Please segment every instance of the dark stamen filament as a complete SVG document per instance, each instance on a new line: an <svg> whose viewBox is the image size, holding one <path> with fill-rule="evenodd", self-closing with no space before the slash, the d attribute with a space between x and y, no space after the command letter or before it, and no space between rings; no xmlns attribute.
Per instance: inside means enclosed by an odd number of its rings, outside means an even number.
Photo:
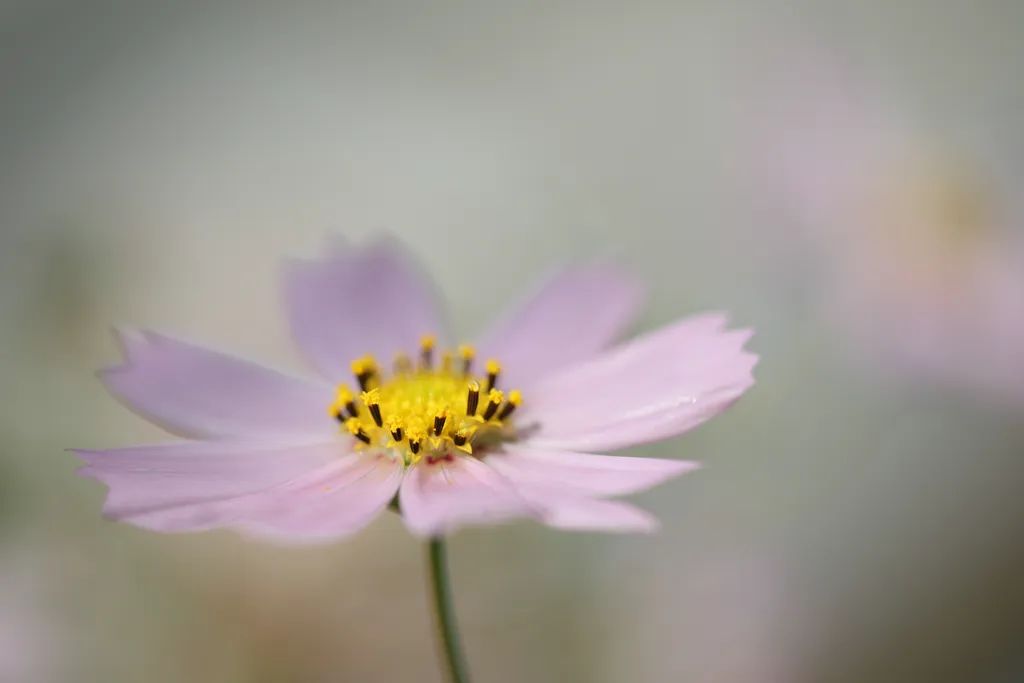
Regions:
<svg viewBox="0 0 1024 683"><path fill-rule="evenodd" d="M476 415L479 402L480 387L476 381L471 381L468 387L467 403L466 412L467 416L472 417Z"/></svg>
<svg viewBox="0 0 1024 683"><path fill-rule="evenodd" d="M356 377L358 383L362 391L367 391L369 388L369 380L373 377L374 373L372 370L366 370L362 372L357 374Z"/></svg>
<svg viewBox="0 0 1024 683"><path fill-rule="evenodd" d="M499 413L498 412L497 419L500 421L505 420L508 416L512 414L517 407L515 403L508 401L504 405Z"/></svg>
<svg viewBox="0 0 1024 683"><path fill-rule="evenodd" d="M379 404L377 403L370 403L368 406L369 411L375 423L379 427L383 427L383 422Z"/></svg>
<svg viewBox="0 0 1024 683"><path fill-rule="evenodd" d="M409 357L402 352L395 357L394 364L394 370L396 374L408 374L412 369L412 363Z"/></svg>

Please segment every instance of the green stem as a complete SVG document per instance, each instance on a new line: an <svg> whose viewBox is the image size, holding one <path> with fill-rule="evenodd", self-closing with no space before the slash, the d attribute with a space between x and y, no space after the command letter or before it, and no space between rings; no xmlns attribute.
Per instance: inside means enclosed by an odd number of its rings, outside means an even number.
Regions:
<svg viewBox="0 0 1024 683"><path fill-rule="evenodd" d="M451 683L470 683L464 658L462 654L457 626L455 622L455 617L447 566L445 542L443 538L434 538L429 541L428 551L433 604L439 641L443 650Z"/></svg>

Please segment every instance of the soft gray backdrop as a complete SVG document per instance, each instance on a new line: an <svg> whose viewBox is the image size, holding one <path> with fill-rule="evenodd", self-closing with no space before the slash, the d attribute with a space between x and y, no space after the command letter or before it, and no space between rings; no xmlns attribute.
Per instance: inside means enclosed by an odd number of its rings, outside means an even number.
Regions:
<svg viewBox="0 0 1024 683"><path fill-rule="evenodd" d="M638 453L703 460L706 470L637 498L665 522L660 536L637 538L563 534L527 524L460 533L452 547L457 603L477 681L705 681L745 683L848 681L1013 681L1024 675L1023 412L872 369L824 318L815 300L816 282L776 244L795 234L756 199L747 170L769 56L799 36L828 49L937 130L1000 160L1002 174L1022 170L1024 6L1016 2L590 3L163 3L27 0L0 7L0 602L0 681L438 681L419 547L391 516L344 545L301 550L266 547L225 534L158 536L100 520L101 487L76 477L71 447L103 447L164 438L105 395L92 370L117 358L108 325L130 321L297 369L276 292L279 256L314 252L333 231L357 239L388 229L418 252L446 295L460 331L469 334L547 270L570 259L609 255L641 274L653 293L641 330L702 309L728 309L738 323L757 328L758 385L734 410L693 433Z"/></svg>

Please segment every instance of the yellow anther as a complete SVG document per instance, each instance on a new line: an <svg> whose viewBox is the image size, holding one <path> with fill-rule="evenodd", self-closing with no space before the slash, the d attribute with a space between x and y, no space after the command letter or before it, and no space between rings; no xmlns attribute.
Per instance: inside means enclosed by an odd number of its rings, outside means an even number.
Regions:
<svg viewBox="0 0 1024 683"><path fill-rule="evenodd" d="M382 427L383 423L380 405L380 391L377 387L361 393L362 402L367 406L373 420L377 427Z"/></svg>
<svg viewBox="0 0 1024 683"><path fill-rule="evenodd" d="M462 371L463 375L469 375L471 370L476 351L472 345L464 344L458 347L458 353L462 361Z"/></svg>
<svg viewBox="0 0 1024 683"><path fill-rule="evenodd" d="M370 379L376 374L377 370L376 361L372 355L368 355L352 362L351 369L357 380L361 389L365 390L368 388Z"/></svg>
<svg viewBox="0 0 1024 683"><path fill-rule="evenodd" d="M468 383L467 390L466 415L470 417L475 416L478 408L480 389L479 381L472 380Z"/></svg>
<svg viewBox="0 0 1024 683"><path fill-rule="evenodd" d="M366 355L351 362L351 370L356 376L370 372L375 372L377 367L375 359L372 355Z"/></svg>
<svg viewBox="0 0 1024 683"><path fill-rule="evenodd" d="M361 424L358 418L349 418L345 423L346 429L355 437L364 443L367 444L371 443L371 439L363 429Z"/></svg>
<svg viewBox="0 0 1024 683"><path fill-rule="evenodd" d="M426 435L426 430L424 421L418 416L413 416L405 422L405 430L409 440L422 440Z"/></svg>
<svg viewBox="0 0 1024 683"><path fill-rule="evenodd" d="M506 402L497 415L497 420L502 421L509 417L522 402L522 396L520 391L516 390L512 390L509 394Z"/></svg>
<svg viewBox="0 0 1024 683"><path fill-rule="evenodd" d="M498 408L504 399L504 396L502 391L495 389L491 389L488 394L488 404L482 416L483 420L486 421L490 420L495 414Z"/></svg>
<svg viewBox="0 0 1024 683"><path fill-rule="evenodd" d="M448 415L448 411L445 409L441 409L435 415L433 423L433 434L438 437L442 435Z"/></svg>
<svg viewBox="0 0 1024 683"><path fill-rule="evenodd" d="M427 334L429 335L423 335L420 340L420 362L422 367L426 369L432 366L433 351L436 344L436 336Z"/></svg>
<svg viewBox="0 0 1024 683"><path fill-rule="evenodd" d="M459 429L452 438L452 441L455 447L467 453L472 453L472 444L469 442L475 429L463 427Z"/></svg>
<svg viewBox="0 0 1024 683"><path fill-rule="evenodd" d="M496 360L491 359L486 362L487 384L487 390L490 391L496 386L498 376L501 370L500 364Z"/></svg>
<svg viewBox="0 0 1024 683"><path fill-rule="evenodd" d="M358 411L354 401L354 395L347 385L341 384L337 390L336 405L338 408L338 413L340 416L342 407L348 411L349 417L355 417Z"/></svg>
<svg viewBox="0 0 1024 683"><path fill-rule="evenodd" d="M401 442L405 436L402 424L400 420L396 418L390 418L387 423L387 429L392 438L396 442Z"/></svg>

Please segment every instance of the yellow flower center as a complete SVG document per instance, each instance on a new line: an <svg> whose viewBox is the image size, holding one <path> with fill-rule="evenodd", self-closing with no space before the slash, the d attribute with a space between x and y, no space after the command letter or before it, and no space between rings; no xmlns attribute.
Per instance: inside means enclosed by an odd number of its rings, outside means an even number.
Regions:
<svg viewBox="0 0 1024 683"><path fill-rule="evenodd" d="M329 411L356 440L357 448L388 448L400 454L407 466L424 459L435 460L453 457L456 450L471 454L474 448L512 436L510 418L523 399L517 389L506 393L497 387L501 369L497 360L487 360L482 376L473 373L475 350L469 345L460 346L456 352L444 351L438 363L435 357L435 337L428 335L421 339L419 358L415 362L403 353L394 359L393 372L386 377L372 356L365 356L352 362L352 369L360 391L357 395L346 385L340 385Z"/></svg>

